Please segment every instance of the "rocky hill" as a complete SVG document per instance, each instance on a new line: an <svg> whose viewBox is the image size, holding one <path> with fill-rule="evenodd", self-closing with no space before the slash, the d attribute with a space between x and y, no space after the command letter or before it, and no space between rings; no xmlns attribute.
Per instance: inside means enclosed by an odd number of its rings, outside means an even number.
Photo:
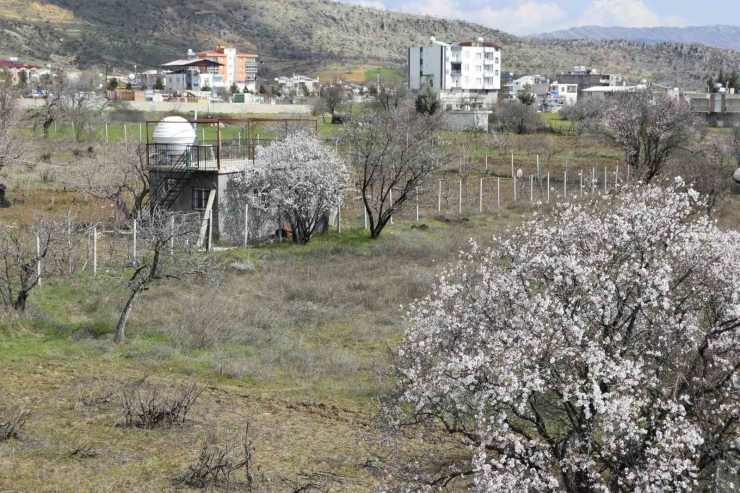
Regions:
<svg viewBox="0 0 740 493"><path fill-rule="evenodd" d="M578 39L597 40L623 40L652 43L662 43L666 42L696 44L736 50L740 50L740 27L727 25L717 25L713 26L669 27L637 28L590 26L575 27L570 29L551 32L533 36L540 39L551 39L574 40Z"/></svg>
<svg viewBox="0 0 740 493"><path fill-rule="evenodd" d="M274 72L311 72L342 64L404 67L407 47L425 43L431 35L444 40L472 39L481 35L504 46L504 71L548 73L570 70L573 66L585 65L622 73L631 78L673 83L689 88L702 86L702 80L722 67L730 69L740 65L740 52L697 45L600 40L568 40L520 38L471 23L383 11L326 0L289 0L273 1L241 0L174 0L165 2L136 0L0 0L0 56L16 55L25 59L44 60L52 53L75 53L81 67L106 63L115 67L155 67L162 62L183 56L188 48L204 49L220 43L258 52L265 67Z"/></svg>

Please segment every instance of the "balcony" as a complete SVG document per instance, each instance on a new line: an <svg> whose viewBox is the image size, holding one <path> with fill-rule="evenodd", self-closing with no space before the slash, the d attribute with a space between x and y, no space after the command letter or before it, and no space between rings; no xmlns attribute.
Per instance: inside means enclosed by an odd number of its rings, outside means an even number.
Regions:
<svg viewBox="0 0 740 493"><path fill-rule="evenodd" d="M452 76L458 76L462 75L462 71L460 70L452 70L451 73Z"/></svg>

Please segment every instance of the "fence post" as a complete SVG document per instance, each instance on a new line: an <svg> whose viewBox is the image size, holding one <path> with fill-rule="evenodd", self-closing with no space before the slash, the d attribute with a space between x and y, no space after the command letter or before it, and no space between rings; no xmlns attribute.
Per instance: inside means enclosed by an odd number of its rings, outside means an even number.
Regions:
<svg viewBox="0 0 740 493"><path fill-rule="evenodd" d="M604 172L604 194L606 194L608 193L607 186L607 168L605 165Z"/></svg>
<svg viewBox="0 0 740 493"><path fill-rule="evenodd" d="M57 124L55 120L54 125L54 137L53 137L55 141L57 138Z"/></svg>
<svg viewBox="0 0 740 493"><path fill-rule="evenodd" d="M72 141L75 142L76 140L75 129L74 122L71 123L72 133Z"/></svg>
<svg viewBox="0 0 740 493"><path fill-rule="evenodd" d="M93 275L95 276L97 273L97 226L94 226L93 231Z"/></svg>
<svg viewBox="0 0 740 493"><path fill-rule="evenodd" d="M127 143L127 128L125 122L123 126L124 132L124 143Z"/></svg>
<svg viewBox="0 0 740 493"><path fill-rule="evenodd" d="M629 182L629 177L630 167L628 163L627 165L627 175L626 180L628 184Z"/></svg>
<svg viewBox="0 0 740 493"><path fill-rule="evenodd" d="M416 198L416 222L420 221L419 220L419 195L418 188L417 186L415 190Z"/></svg>
<svg viewBox="0 0 740 493"><path fill-rule="evenodd" d="M133 265L136 266L137 262L137 221L135 218L133 221Z"/></svg>
<svg viewBox="0 0 740 493"><path fill-rule="evenodd" d="M342 206L338 205L337 210L337 233L340 234L341 234L341 207Z"/></svg>
<svg viewBox="0 0 740 493"><path fill-rule="evenodd" d="M368 229L368 218L367 209L363 200L362 206L364 215L363 220L364 218L364 229Z"/></svg>
<svg viewBox="0 0 740 493"><path fill-rule="evenodd" d="M143 125L139 124L139 140L141 143L142 139L142 126Z"/></svg>
<svg viewBox="0 0 740 493"><path fill-rule="evenodd" d="M500 209L500 177L497 177L497 209L501 210Z"/></svg>
<svg viewBox="0 0 740 493"><path fill-rule="evenodd" d="M619 168L618 161L616 161L615 164L615 186L618 186L618 182L619 176L618 171L619 173Z"/></svg>
<svg viewBox="0 0 740 493"><path fill-rule="evenodd" d="M37 284L39 286L41 286L41 269L42 269L40 257L40 238L38 232L36 235L36 253L37 263L36 261L37 279L38 277Z"/></svg>
<svg viewBox="0 0 740 493"><path fill-rule="evenodd" d="M580 180L579 197L582 197L583 185L583 172L582 170L579 172Z"/></svg>
<svg viewBox="0 0 740 493"><path fill-rule="evenodd" d="M203 126L201 129L201 142L204 142L205 140L205 129Z"/></svg>
<svg viewBox="0 0 740 493"><path fill-rule="evenodd" d="M537 153L536 157L536 161L538 181L541 185L540 163L539 162L539 156Z"/></svg>
<svg viewBox="0 0 740 493"><path fill-rule="evenodd" d="M212 251L212 234L213 214L213 209L209 210L208 221L208 238L207 251L210 252Z"/></svg>
<svg viewBox="0 0 740 493"><path fill-rule="evenodd" d="M438 213L442 212L441 211L441 205L442 185L442 180L439 180L438 183Z"/></svg>
<svg viewBox="0 0 740 493"><path fill-rule="evenodd" d="M461 214L462 212L462 179L460 179L459 182L459 192L458 209L458 213Z"/></svg>
<svg viewBox="0 0 740 493"><path fill-rule="evenodd" d="M248 202L246 205L245 203L244 222L245 222L244 229L244 247L247 248L248 244Z"/></svg>
<svg viewBox="0 0 740 493"><path fill-rule="evenodd" d="M533 175L530 175L530 203L532 206L533 202Z"/></svg>
<svg viewBox="0 0 740 493"><path fill-rule="evenodd" d="M391 214L390 215L390 224L393 225L393 216L392 212L393 206L392 187L389 191L390 207Z"/></svg>
<svg viewBox="0 0 740 493"><path fill-rule="evenodd" d="M564 196L567 201L567 168L564 172L564 184L563 182Z"/></svg>
<svg viewBox="0 0 740 493"><path fill-rule="evenodd" d="M483 191L483 178L479 178L479 213L482 213L483 207L482 209Z"/></svg>
<svg viewBox="0 0 740 493"><path fill-rule="evenodd" d="M488 174L488 149L486 149L485 164L485 173Z"/></svg>
<svg viewBox="0 0 740 493"><path fill-rule="evenodd" d="M595 168L596 167L592 168L592 195L596 194L595 193Z"/></svg>
<svg viewBox="0 0 740 493"><path fill-rule="evenodd" d="M513 178L515 177L514 172L514 154L512 150L511 155L511 177Z"/></svg>
<svg viewBox="0 0 740 493"><path fill-rule="evenodd" d="M106 144L110 143L109 142L108 125L107 121L105 124L105 134Z"/></svg>
<svg viewBox="0 0 740 493"><path fill-rule="evenodd" d="M516 181L517 183L516 177L514 174L513 179L513 202L516 203L516 192L517 186Z"/></svg>
<svg viewBox="0 0 740 493"><path fill-rule="evenodd" d="M549 203L550 199L550 172L548 172L547 175L547 203Z"/></svg>

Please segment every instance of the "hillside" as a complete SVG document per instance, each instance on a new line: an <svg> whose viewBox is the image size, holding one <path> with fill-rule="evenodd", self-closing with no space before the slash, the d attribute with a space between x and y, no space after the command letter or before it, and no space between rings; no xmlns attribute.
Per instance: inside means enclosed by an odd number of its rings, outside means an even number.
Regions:
<svg viewBox="0 0 740 493"><path fill-rule="evenodd" d="M597 26L585 26L545 33L533 37L541 39L550 39L573 40L579 39L596 40L623 40L639 42L656 43L672 42L676 43L699 44L709 46L736 50L740 49L740 26L716 25L714 26L668 27L634 28Z"/></svg>
<svg viewBox="0 0 740 493"><path fill-rule="evenodd" d="M425 43L430 34L445 40L468 39L481 36L504 45L504 71L548 73L568 70L577 65L594 66L606 71L618 71L631 78L678 84L688 88L699 87L706 76L722 67L733 68L740 64L740 52L703 46L672 43L653 44L627 41L525 39L470 23L383 11L325 0L285 0L281 2L259 2L255 0L179 0L175 2L146 2L139 0L44 0L40 1L0 0L0 26L6 35L0 38L0 55L18 55L25 59L45 60L53 52L74 53L82 67L108 62L112 67L154 67L163 62L183 55L188 48L204 49L218 43L233 45L244 50L255 50L261 55L267 77L279 72L317 72L343 65L404 67L406 47Z"/></svg>

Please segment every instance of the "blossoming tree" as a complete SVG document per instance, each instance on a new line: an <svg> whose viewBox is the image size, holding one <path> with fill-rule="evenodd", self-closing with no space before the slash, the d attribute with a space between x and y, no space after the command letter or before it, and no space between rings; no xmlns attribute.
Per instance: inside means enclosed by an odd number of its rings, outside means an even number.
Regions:
<svg viewBox="0 0 740 493"><path fill-rule="evenodd" d="M659 174L668 160L687 145L695 129L696 119L690 104L678 98L653 89L649 88L643 91L616 93L590 121L589 125L599 133L605 136L624 151L626 163L633 169L633 176L638 177L645 182L649 182Z"/></svg>
<svg viewBox="0 0 740 493"><path fill-rule="evenodd" d="M269 215L279 222L290 226L294 242L305 244L322 225L328 215L342 204L342 193L349 185L349 173L346 165L334 149L324 146L313 133L297 132L287 136L284 140L275 142L258 150L255 162L248 165L237 180L238 186L249 191L247 195L250 202L250 206Z"/></svg>
<svg viewBox="0 0 740 493"><path fill-rule="evenodd" d="M410 307L410 323L396 363L400 380L397 397L387 408L393 430L426 425L424 438L447 437L445 450L431 455L435 464L404 464L410 481L442 486L457 482L478 491L720 491L736 471L739 457L740 383L740 233L720 231L698 208L699 196L679 182L673 189L647 185L588 203L560 205L553 217L536 217L485 250L474 243L457 264L442 272L432 295Z"/></svg>

